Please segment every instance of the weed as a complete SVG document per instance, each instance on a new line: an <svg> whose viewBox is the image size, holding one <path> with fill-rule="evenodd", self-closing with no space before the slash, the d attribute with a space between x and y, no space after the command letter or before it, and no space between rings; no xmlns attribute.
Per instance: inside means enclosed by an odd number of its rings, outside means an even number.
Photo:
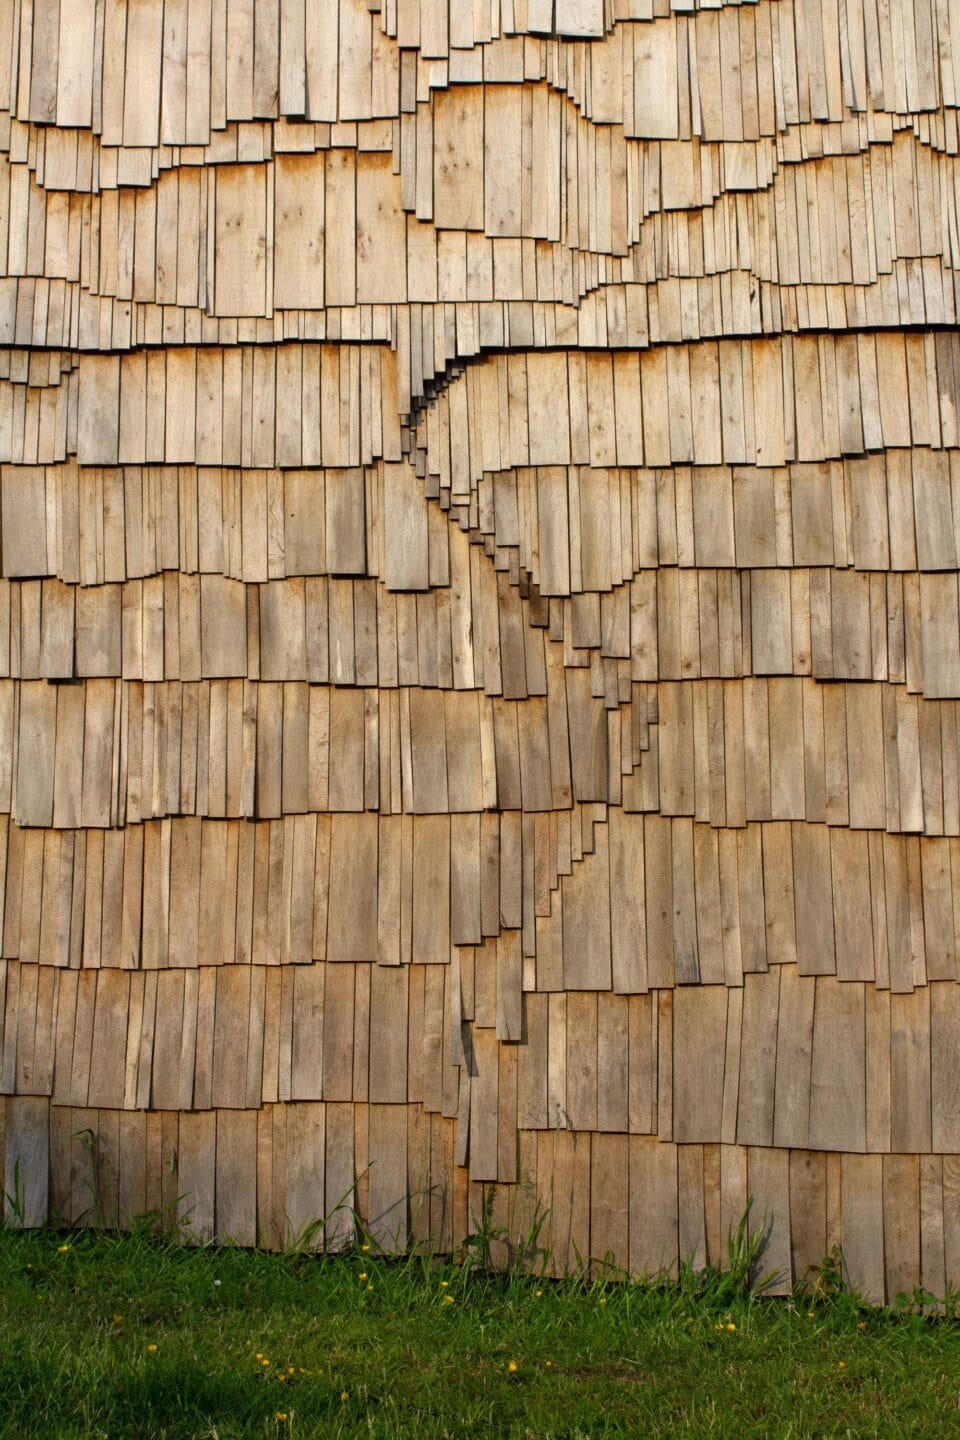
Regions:
<svg viewBox="0 0 960 1440"><path fill-rule="evenodd" d="M88 1166L88 1173L84 1178L84 1183L91 1197L91 1204L85 1212L83 1218L93 1212L94 1227L99 1230L107 1229L106 1215L103 1208L100 1177L99 1149L97 1139L92 1129L87 1128L76 1133L75 1137L79 1142L87 1158Z"/></svg>
<svg viewBox="0 0 960 1440"><path fill-rule="evenodd" d="M13 1191L9 1192L5 1188L3 1194L5 1215L4 1213L4 1224L9 1226L11 1219L16 1227L23 1228L25 1221L25 1206L19 1156L14 1161Z"/></svg>
<svg viewBox="0 0 960 1440"><path fill-rule="evenodd" d="M472 1218L473 1228L465 1237L462 1243L462 1256L464 1265L470 1269L490 1270L494 1268L493 1257L495 1245L504 1243L509 1238L506 1226L494 1223L493 1210L497 1188L494 1183L483 1188L480 1215Z"/></svg>
<svg viewBox="0 0 960 1440"><path fill-rule="evenodd" d="M750 1197L735 1229L728 1230L726 1266L709 1265L696 1269L691 1260L681 1261L677 1283L681 1294L696 1297L703 1303L722 1309L737 1300L752 1299L763 1294L781 1280L784 1272L778 1269L761 1272L759 1268L760 1261L769 1241L770 1223L765 1211L759 1226L751 1227L749 1222L754 1200Z"/></svg>
<svg viewBox="0 0 960 1440"><path fill-rule="evenodd" d="M955 1319L960 1317L960 1292L954 1289L949 1290L944 1297L940 1298L921 1285L917 1285L909 1292L897 1292L895 1299L895 1312L899 1317L920 1316L928 1319L939 1318Z"/></svg>
<svg viewBox="0 0 960 1440"><path fill-rule="evenodd" d="M356 1209L346 1202L354 1195L366 1171L357 1177L327 1214L305 1222L297 1229L293 1229L288 1216L285 1216L286 1232L281 1252L289 1260L318 1250L326 1239L328 1229L338 1215L346 1215L350 1217L352 1233L357 1233L362 1228Z"/></svg>
<svg viewBox="0 0 960 1440"><path fill-rule="evenodd" d="M120 1215L122 1227L138 1238L154 1237L162 1233L177 1242L185 1238L184 1232L185 1228L179 1217L179 1211L185 1197L177 1194L165 1206L151 1208L130 1216Z"/></svg>
<svg viewBox="0 0 960 1440"><path fill-rule="evenodd" d="M746 1295L761 1294L780 1280L783 1276L783 1270L771 1270L762 1275L758 1273L759 1262L769 1242L771 1223L765 1210L759 1227L750 1229L749 1221L754 1199L751 1195L735 1230L728 1232L726 1274L732 1287L739 1293Z"/></svg>
<svg viewBox="0 0 960 1440"><path fill-rule="evenodd" d="M494 1222L494 1209L498 1187L492 1183L483 1190L480 1214L472 1217L472 1229L463 1240L460 1253L460 1264L468 1271L506 1271L510 1276L543 1277L548 1271L552 1258L550 1246L542 1239L551 1211L535 1199L532 1214L526 1229L516 1227L517 1191L525 1202L533 1192L528 1179L522 1177L511 1197L511 1207L506 1223ZM516 1233L516 1240L511 1242L510 1235Z"/></svg>
<svg viewBox="0 0 960 1440"><path fill-rule="evenodd" d="M517 1246L514 1252L514 1266L525 1273L541 1277L546 1274L551 1258L550 1247L541 1243L541 1235L550 1217L550 1209L541 1206L537 1199L531 1220L526 1233L518 1234Z"/></svg>
<svg viewBox="0 0 960 1440"><path fill-rule="evenodd" d="M841 1246L835 1243L827 1255L816 1265L810 1265L805 1276L798 1286L798 1293L811 1299L828 1297L833 1298L849 1289L846 1278L845 1265Z"/></svg>

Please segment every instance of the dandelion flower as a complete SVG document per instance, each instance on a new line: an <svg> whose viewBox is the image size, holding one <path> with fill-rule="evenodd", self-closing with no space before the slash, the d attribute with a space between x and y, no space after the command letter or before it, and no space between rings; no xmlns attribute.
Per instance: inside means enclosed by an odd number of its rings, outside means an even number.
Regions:
<svg viewBox="0 0 960 1440"><path fill-rule="evenodd" d="M58 1247L58 1253L63 1254L67 1253L70 1249L69 1244L63 1244Z"/></svg>
<svg viewBox="0 0 960 1440"><path fill-rule="evenodd" d="M508 1364L508 1372L512 1374L517 1372L518 1368L518 1363L514 1360L510 1360Z"/></svg>
<svg viewBox="0 0 960 1440"><path fill-rule="evenodd" d="M360 1281L364 1281L368 1279L367 1272L360 1272L358 1277Z"/></svg>
<svg viewBox="0 0 960 1440"><path fill-rule="evenodd" d="M454 1297L450 1295L445 1295L443 1298L445 1304L449 1305L453 1305L455 1302Z"/></svg>
<svg viewBox="0 0 960 1440"><path fill-rule="evenodd" d="M268 1367L270 1364L269 1359L263 1358L260 1363L262 1367Z"/></svg>
<svg viewBox="0 0 960 1440"><path fill-rule="evenodd" d="M598 1302L600 1306L604 1306L607 1302L606 1297L601 1297Z"/></svg>
<svg viewBox="0 0 960 1440"><path fill-rule="evenodd" d="M364 1253L368 1253L370 1251L370 1247L369 1243L364 1243L361 1247L361 1251Z"/></svg>
<svg viewBox="0 0 960 1440"><path fill-rule="evenodd" d="M443 1279L440 1283L440 1288L449 1288L449 1281Z"/></svg>
<svg viewBox="0 0 960 1440"><path fill-rule="evenodd" d="M725 1327L728 1332L732 1333L736 1332L737 1328L736 1324L732 1322L727 1322L726 1327Z"/></svg>
<svg viewBox="0 0 960 1440"><path fill-rule="evenodd" d="M213 1281L214 1286L217 1287L221 1286L222 1282L219 1278Z"/></svg>
<svg viewBox="0 0 960 1440"><path fill-rule="evenodd" d="M255 1353L255 1357L258 1361L263 1359L263 1354L259 1351Z"/></svg>
<svg viewBox="0 0 960 1440"><path fill-rule="evenodd" d="M275 1417L278 1421L282 1422L286 1421L288 1417L286 1412L277 1412Z"/></svg>
<svg viewBox="0 0 960 1440"><path fill-rule="evenodd" d="M837 1362L837 1368L841 1370L846 1368L846 1365L844 1361L841 1360Z"/></svg>
<svg viewBox="0 0 960 1440"><path fill-rule="evenodd" d="M342 1391L340 1396L341 1402L346 1402L349 1398L349 1392L345 1391Z"/></svg>
<svg viewBox="0 0 960 1440"><path fill-rule="evenodd" d="M148 1353L155 1353L158 1351L158 1347L156 1343L152 1343L147 1345L146 1350L147 1348Z"/></svg>
<svg viewBox="0 0 960 1440"><path fill-rule="evenodd" d="M282 1373L278 1373L277 1378L279 1383L285 1383L287 1379L286 1374Z"/></svg>
<svg viewBox="0 0 960 1440"><path fill-rule="evenodd" d="M372 1292L374 1288L373 1284L368 1284L366 1288L368 1292Z"/></svg>
<svg viewBox="0 0 960 1440"><path fill-rule="evenodd" d="M122 1323L123 1318L122 1315L116 1314L112 1316L112 1323L117 1324Z"/></svg>
<svg viewBox="0 0 960 1440"><path fill-rule="evenodd" d="M858 1330L864 1330L867 1328L865 1320L858 1323Z"/></svg>
<svg viewBox="0 0 960 1440"><path fill-rule="evenodd" d="M545 1363L545 1368L549 1369L552 1368L552 1360L548 1359Z"/></svg>
<svg viewBox="0 0 960 1440"><path fill-rule="evenodd" d="M543 1293L542 1289L538 1289L533 1292L536 1299L542 1297Z"/></svg>
<svg viewBox="0 0 960 1440"><path fill-rule="evenodd" d="M291 1366L288 1366L287 1373L291 1375L295 1374L295 1367Z"/></svg>

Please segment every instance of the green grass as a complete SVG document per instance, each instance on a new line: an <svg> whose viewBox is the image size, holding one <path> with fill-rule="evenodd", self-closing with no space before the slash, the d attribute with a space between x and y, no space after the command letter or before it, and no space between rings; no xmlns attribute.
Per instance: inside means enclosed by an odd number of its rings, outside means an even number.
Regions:
<svg viewBox="0 0 960 1440"><path fill-rule="evenodd" d="M276 1255L224 1247L190 1249L146 1234L118 1237L94 1231L0 1232L0 1435L7 1437L220 1437L528 1437L688 1436L773 1437L938 1437L960 1433L960 1324L905 1310L895 1314L862 1306L852 1295L789 1302L732 1295L736 1284L686 1275L674 1286L544 1280L358 1251L336 1257Z"/></svg>

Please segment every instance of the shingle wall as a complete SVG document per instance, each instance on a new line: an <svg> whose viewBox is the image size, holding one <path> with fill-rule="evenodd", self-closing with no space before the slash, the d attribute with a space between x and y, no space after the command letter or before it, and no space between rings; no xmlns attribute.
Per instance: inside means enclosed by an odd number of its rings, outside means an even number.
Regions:
<svg viewBox="0 0 960 1440"><path fill-rule="evenodd" d="M749 1197L772 1226L766 1262L797 1278L839 1242L853 1282L872 1297L960 1282L960 810L960 342L958 338L960 19L948 0L780 0L715 6L632 0L1 0L0 52L0 1091L6 1186L31 1222L88 1212L91 1131L106 1216L177 1210L198 1232L275 1246L347 1197L384 1243L459 1244L493 1190L493 1215L514 1244L543 1211L557 1269L583 1256L646 1270L720 1258ZM340 1243L352 1221L339 1210L327 1234Z"/></svg>

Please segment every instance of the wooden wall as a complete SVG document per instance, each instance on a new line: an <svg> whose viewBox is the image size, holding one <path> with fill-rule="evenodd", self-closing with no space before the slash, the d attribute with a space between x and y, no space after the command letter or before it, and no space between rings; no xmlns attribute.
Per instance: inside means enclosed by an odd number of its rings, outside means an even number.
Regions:
<svg viewBox="0 0 960 1440"><path fill-rule="evenodd" d="M557 1268L583 1255L643 1270L720 1257L749 1196L772 1223L767 1263L797 1277L840 1242L854 1283L874 1297L960 1281L960 785L960 340L958 336L960 12L946 0L773 0L699 7L691 0L238 0L0 0L0 1121L6 1182L31 1223L88 1212L90 1131L107 1216L176 1209L198 1232L275 1245L348 1194L384 1243L462 1240L488 1191L513 1244L543 1207Z"/></svg>

